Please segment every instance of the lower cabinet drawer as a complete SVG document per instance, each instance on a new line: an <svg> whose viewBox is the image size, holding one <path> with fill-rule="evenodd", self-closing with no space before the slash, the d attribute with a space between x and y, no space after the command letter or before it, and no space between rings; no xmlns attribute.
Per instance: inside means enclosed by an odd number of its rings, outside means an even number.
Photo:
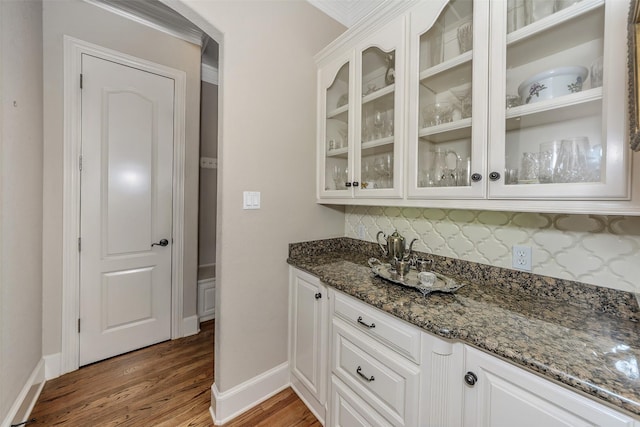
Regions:
<svg viewBox="0 0 640 427"><path fill-rule="evenodd" d="M418 413L420 369L416 366L385 346L362 333L338 318L333 318L333 345L332 372L366 402L377 410L394 426L413 426L418 424Z"/></svg>
<svg viewBox="0 0 640 427"><path fill-rule="evenodd" d="M334 376L332 376L331 391L331 407L330 411L331 415L328 426L333 427L388 427L393 426L361 399L347 386Z"/></svg>

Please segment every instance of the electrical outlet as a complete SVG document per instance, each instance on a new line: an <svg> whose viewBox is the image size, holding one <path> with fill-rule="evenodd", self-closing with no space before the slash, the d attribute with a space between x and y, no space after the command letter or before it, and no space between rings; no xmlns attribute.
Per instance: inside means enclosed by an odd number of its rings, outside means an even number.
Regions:
<svg viewBox="0 0 640 427"><path fill-rule="evenodd" d="M365 238L365 232L366 234L365 226L362 224L358 224L357 232L358 236L359 239L364 240Z"/></svg>
<svg viewBox="0 0 640 427"><path fill-rule="evenodd" d="M513 268L520 270L527 271L532 271L532 250L530 246L513 246L512 260L512 264Z"/></svg>

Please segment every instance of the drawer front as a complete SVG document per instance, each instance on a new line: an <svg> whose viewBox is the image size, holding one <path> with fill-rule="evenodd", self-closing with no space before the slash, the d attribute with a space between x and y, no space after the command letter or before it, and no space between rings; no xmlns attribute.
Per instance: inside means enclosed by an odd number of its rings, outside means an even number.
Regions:
<svg viewBox="0 0 640 427"><path fill-rule="evenodd" d="M332 405L330 427L391 427L392 425L387 421L371 407L368 405L343 383L333 375L332 378L331 399Z"/></svg>
<svg viewBox="0 0 640 427"><path fill-rule="evenodd" d="M381 344L362 334L351 326L339 319L333 318L333 349L332 368L335 375L355 391L364 400L383 414L393 425L404 426L412 426L417 424L419 392L419 381L420 371L418 367L398 355Z"/></svg>
<svg viewBox="0 0 640 427"><path fill-rule="evenodd" d="M394 350L416 363L420 363L421 357L421 334L419 329L353 298L334 291L333 306L334 314L340 317L350 324L362 331L387 345Z"/></svg>

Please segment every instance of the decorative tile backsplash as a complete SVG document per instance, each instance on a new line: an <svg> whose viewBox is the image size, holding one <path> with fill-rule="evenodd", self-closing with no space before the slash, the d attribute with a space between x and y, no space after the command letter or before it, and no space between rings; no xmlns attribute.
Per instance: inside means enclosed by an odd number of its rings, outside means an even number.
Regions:
<svg viewBox="0 0 640 427"><path fill-rule="evenodd" d="M364 240L375 241L376 235L381 229L386 235L396 230L410 241L414 238L420 239L414 244L414 250L512 269L512 246L517 245L532 246L532 273L602 286L636 293L640 293L640 217L554 214L385 207L348 206L346 210L345 233L347 237L358 238L360 225L364 226Z"/></svg>

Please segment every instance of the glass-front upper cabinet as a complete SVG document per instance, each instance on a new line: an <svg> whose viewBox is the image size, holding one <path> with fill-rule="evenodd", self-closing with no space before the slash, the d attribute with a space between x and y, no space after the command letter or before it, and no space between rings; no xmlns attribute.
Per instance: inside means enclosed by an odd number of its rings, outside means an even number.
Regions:
<svg viewBox="0 0 640 427"><path fill-rule="evenodd" d="M428 2L412 11L410 37L412 49L410 54L411 62L409 138L408 175L410 197L443 198L469 198L485 196L486 185L483 179L486 161L487 121L488 11L489 1L453 0L448 2Z"/></svg>
<svg viewBox="0 0 640 427"><path fill-rule="evenodd" d="M353 79L351 75L353 71L352 56L348 55L335 61L330 65L321 70L319 82L320 90L325 96L320 99L319 135L318 154L319 163L318 167L320 188L318 195L328 197L351 197L352 193L352 157L350 128L353 112L352 104L353 96L350 83Z"/></svg>
<svg viewBox="0 0 640 427"><path fill-rule="evenodd" d="M380 30L356 49L358 57L358 82L355 95L359 99L357 115L356 146L355 169L358 185L354 184L355 197L401 197L404 178L403 165L404 103L403 92L405 73L404 61L405 47L404 49L405 17L394 21Z"/></svg>
<svg viewBox="0 0 640 427"><path fill-rule="evenodd" d="M402 198L404 177L403 166L404 108L403 90L405 79L405 17L401 17L386 25L349 51L319 69L319 107L318 166L320 187L318 194L320 198Z"/></svg>
<svg viewBox="0 0 640 427"><path fill-rule="evenodd" d="M625 80L623 75L612 75L609 70L625 69L626 21L628 2L596 0L503 0L492 2L491 27L494 33L490 50L495 57L491 64L492 77L489 81L491 97L490 162L489 198L540 198L551 199L628 198L628 150L626 144L624 118Z"/></svg>

